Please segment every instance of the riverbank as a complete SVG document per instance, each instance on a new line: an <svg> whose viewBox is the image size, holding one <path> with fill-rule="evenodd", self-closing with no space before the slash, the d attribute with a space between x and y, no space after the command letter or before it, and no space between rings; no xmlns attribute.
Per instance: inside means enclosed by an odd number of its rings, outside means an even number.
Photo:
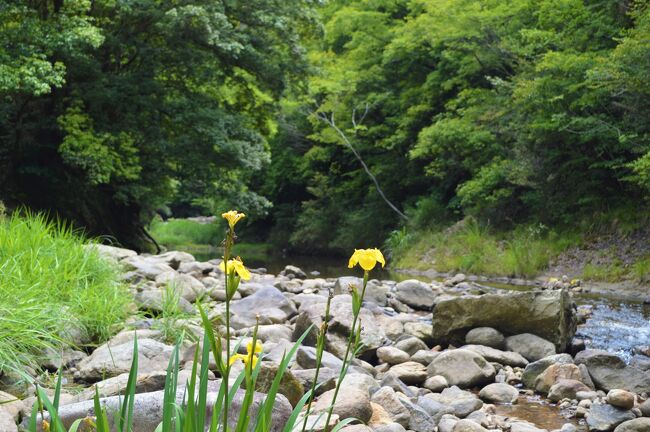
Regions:
<svg viewBox="0 0 650 432"><path fill-rule="evenodd" d="M560 279L564 276L570 280L579 279L587 284L590 288L601 292L620 291L621 295L650 294L650 230L645 224L629 225L624 228L603 225L583 231L570 230L554 231L544 227L527 226L508 232L496 232L469 219L441 231L403 232L401 240L392 239L393 247L393 260L391 265L399 271L420 271L430 274L451 275L458 273L481 275L491 280L504 281L517 284L519 280L534 281L529 283L536 286L552 278Z"/></svg>
<svg viewBox="0 0 650 432"><path fill-rule="evenodd" d="M469 430L519 430L533 432L562 428L565 432L590 425L590 430L610 430L600 424L613 411L621 422L649 413L644 393L650 392L644 349L638 336L627 349L638 350L633 364L619 363L616 355L594 350L578 351L585 347L571 338L578 320L588 320L588 310L575 315L567 290L521 291L488 287L465 280L423 282L413 279L401 281L371 279L362 312L364 346L360 358L346 377L334 412L341 418L357 416L368 424L367 432L402 432L407 429L419 432ZM199 302L213 320L223 315L223 275L218 268L219 260L197 261L188 253L171 251L156 257L104 246L91 246L89 251L98 251L110 262L119 264L134 309L121 331L107 343L87 352L64 350L61 364L68 382L62 397L62 413L69 420L85 413L84 408L96 387L104 398L123 392L133 351L133 335L137 333L139 347L146 347L146 360L139 362L138 399L146 401L135 417L148 416L149 424L155 423L156 410L147 409L164 384L165 370L175 338L184 332L187 352L194 351L193 341L201 335L196 306ZM275 275L261 269L252 271L252 279L241 284L231 306L233 333L239 338L249 337L258 316L261 321L258 335L263 343L262 367L271 370L292 341L312 324L322 322L328 292L334 293L322 377L322 391L314 406L325 408L350 328L350 297L346 291L350 283L361 283L357 277L317 278L292 265ZM288 373L293 384L280 390L288 402L298 400L314 376L314 352L308 337ZM26 398L14 418L26 417L34 398ZM47 387L51 380L37 373L32 377ZM192 365L188 359L180 365L184 374L189 373ZM632 406L620 407L618 393ZM2 390L10 390L4 377ZM519 409L507 409L516 401ZM525 416L533 410L537 415Z"/></svg>

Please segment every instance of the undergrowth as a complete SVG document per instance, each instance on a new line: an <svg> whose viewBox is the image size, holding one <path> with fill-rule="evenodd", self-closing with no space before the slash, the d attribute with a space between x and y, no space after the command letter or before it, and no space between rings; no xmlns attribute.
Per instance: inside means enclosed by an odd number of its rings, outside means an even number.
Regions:
<svg viewBox="0 0 650 432"><path fill-rule="evenodd" d="M83 238L68 225L47 219L44 215L17 212L10 216L0 216L0 372L25 366L38 367L39 357L47 348L57 351L64 347L101 343L117 330L125 319L128 296L123 285L118 282L117 269L110 263L101 258L97 252L83 246Z"/></svg>

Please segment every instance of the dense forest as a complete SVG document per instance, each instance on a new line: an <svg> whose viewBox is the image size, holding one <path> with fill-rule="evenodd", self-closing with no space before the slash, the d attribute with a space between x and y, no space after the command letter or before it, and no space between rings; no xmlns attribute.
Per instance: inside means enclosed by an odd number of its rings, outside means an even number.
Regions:
<svg viewBox="0 0 650 432"><path fill-rule="evenodd" d="M448 224L469 215L504 229L523 223L569 224L579 216L621 208L643 209L650 187L650 9L642 0L351 0L344 1L258 0L115 1L111 0L2 0L0 36L0 199L11 207L25 205L71 219L92 233L112 236L124 245L142 249L146 236L143 229L156 212L181 216L217 212L233 205L251 215L250 232L291 250L332 251L355 246L382 244L389 232L401 226L416 230Z"/></svg>

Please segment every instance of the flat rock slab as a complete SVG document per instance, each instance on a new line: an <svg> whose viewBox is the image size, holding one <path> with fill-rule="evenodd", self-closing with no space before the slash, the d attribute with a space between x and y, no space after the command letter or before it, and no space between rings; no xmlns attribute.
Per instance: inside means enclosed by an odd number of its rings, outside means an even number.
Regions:
<svg viewBox="0 0 650 432"><path fill-rule="evenodd" d="M558 352L565 351L576 331L577 323L572 301L569 294L566 290L559 291L533 291L502 294L486 294L478 296L464 296L439 300L434 307L432 321L432 335L435 343L463 345L468 332L477 327L491 327L507 335L514 335L524 333L531 333L553 342Z"/></svg>

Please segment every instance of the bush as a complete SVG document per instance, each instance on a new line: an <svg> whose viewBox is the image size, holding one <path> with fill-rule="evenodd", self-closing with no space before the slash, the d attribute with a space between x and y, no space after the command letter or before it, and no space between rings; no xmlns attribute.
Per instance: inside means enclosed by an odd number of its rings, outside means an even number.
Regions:
<svg viewBox="0 0 650 432"><path fill-rule="evenodd" d="M125 319L128 297L125 287L118 282L117 269L91 249L85 248L82 237L65 224L48 221L44 215L14 213L12 217L0 217L0 371L28 366L37 367L43 350L49 348L57 350L74 344L75 340L82 340L87 343L97 343L105 341Z"/></svg>
<svg viewBox="0 0 650 432"><path fill-rule="evenodd" d="M171 249L190 246L201 245L207 245L216 246L222 241L223 230L217 224L211 223L205 224L190 220L184 219L170 219L166 222L159 219L154 219L150 225L151 235L161 244Z"/></svg>

